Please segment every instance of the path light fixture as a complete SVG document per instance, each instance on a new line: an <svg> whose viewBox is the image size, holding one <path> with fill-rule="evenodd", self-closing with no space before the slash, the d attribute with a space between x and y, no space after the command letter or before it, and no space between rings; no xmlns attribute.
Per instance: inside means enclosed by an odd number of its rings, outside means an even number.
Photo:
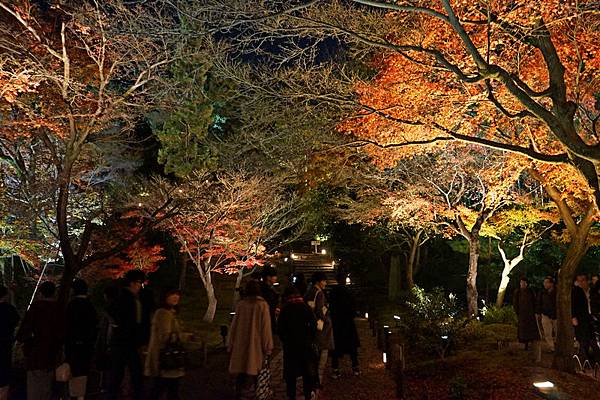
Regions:
<svg viewBox="0 0 600 400"><path fill-rule="evenodd" d="M539 389L551 389L555 387L555 386L552 382L548 381L545 381L541 382L535 382L534 381L533 386Z"/></svg>
<svg viewBox="0 0 600 400"><path fill-rule="evenodd" d="M351 284L351 279L348 275L345 280L346 284L349 285Z"/></svg>
<svg viewBox="0 0 600 400"><path fill-rule="evenodd" d="M392 317L396 320L400 320L401 319L400 316L396 315L395 315Z"/></svg>
<svg viewBox="0 0 600 400"><path fill-rule="evenodd" d="M544 381L540 380L540 381L533 382L533 392L539 397L547 399L554 399L558 400L563 399L568 399L569 397L564 393L560 392L554 383L549 381Z"/></svg>
<svg viewBox="0 0 600 400"><path fill-rule="evenodd" d="M321 252L322 255L326 255L327 253L326 249L322 249Z"/></svg>
<svg viewBox="0 0 600 400"><path fill-rule="evenodd" d="M366 319L369 319L369 314L367 311L364 315L365 320Z"/></svg>
<svg viewBox="0 0 600 400"><path fill-rule="evenodd" d="M384 352L383 355L383 363L386 364L387 364L387 353Z"/></svg>

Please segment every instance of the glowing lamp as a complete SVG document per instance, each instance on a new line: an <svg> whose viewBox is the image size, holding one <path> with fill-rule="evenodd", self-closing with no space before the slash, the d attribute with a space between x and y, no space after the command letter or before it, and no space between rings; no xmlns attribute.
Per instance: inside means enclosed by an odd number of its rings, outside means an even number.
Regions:
<svg viewBox="0 0 600 400"><path fill-rule="evenodd" d="M299 257L293 253L291 255L292 260L293 259L297 259Z"/></svg>
<svg viewBox="0 0 600 400"><path fill-rule="evenodd" d="M321 252L322 255L326 255L327 253L326 249L322 249Z"/></svg>
<svg viewBox="0 0 600 400"><path fill-rule="evenodd" d="M548 381L545 381L541 382L535 382L534 381L533 386L539 389L549 389L554 388L555 385L552 382Z"/></svg>
<svg viewBox="0 0 600 400"><path fill-rule="evenodd" d="M384 352L383 355L383 363L386 364L387 362L387 353Z"/></svg>
<svg viewBox="0 0 600 400"><path fill-rule="evenodd" d="M348 275L348 277L346 277L346 284L349 285L351 284L351 279Z"/></svg>
<svg viewBox="0 0 600 400"><path fill-rule="evenodd" d="M284 259L284 262L288 262L288 258L286 256Z"/></svg>
<svg viewBox="0 0 600 400"><path fill-rule="evenodd" d="M448 336L446 335L444 335L440 337L444 340L447 340L448 338Z"/></svg>
<svg viewBox="0 0 600 400"><path fill-rule="evenodd" d="M365 319L368 319L369 317L368 311L366 314L365 312Z"/></svg>
<svg viewBox="0 0 600 400"><path fill-rule="evenodd" d="M400 320L401 319L400 316L396 315L395 315L392 317L396 320Z"/></svg>

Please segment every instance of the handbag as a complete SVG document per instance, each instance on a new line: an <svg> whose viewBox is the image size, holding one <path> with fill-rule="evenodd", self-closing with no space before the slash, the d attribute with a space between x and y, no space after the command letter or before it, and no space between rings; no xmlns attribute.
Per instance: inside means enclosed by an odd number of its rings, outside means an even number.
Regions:
<svg viewBox="0 0 600 400"><path fill-rule="evenodd" d="M185 368L186 356L186 352L182 345L178 333L172 332L169 337L169 339L165 347L160 350L159 365L161 370L173 370Z"/></svg>
<svg viewBox="0 0 600 400"><path fill-rule="evenodd" d="M72 377L70 365L68 363L64 362L56 368L55 373L55 380L58 382L68 382L71 378Z"/></svg>
<svg viewBox="0 0 600 400"><path fill-rule="evenodd" d="M313 311L314 312L316 308L316 300L318 295L320 291L318 289L315 294L314 300L306 302ZM324 327L324 320L320 319L317 319L317 326L316 324L317 331L323 331ZM328 310L326 306L323 306L322 311L324 316L326 314Z"/></svg>
<svg viewBox="0 0 600 400"><path fill-rule="evenodd" d="M265 360L262 367L258 374L256 388L256 400L268 400L272 399L273 393L271 386L271 373L269 363L267 358Z"/></svg>

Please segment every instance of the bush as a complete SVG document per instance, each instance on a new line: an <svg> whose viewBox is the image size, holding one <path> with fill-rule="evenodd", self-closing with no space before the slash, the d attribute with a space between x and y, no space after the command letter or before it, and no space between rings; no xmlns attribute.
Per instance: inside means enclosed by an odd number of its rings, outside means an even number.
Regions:
<svg viewBox="0 0 600 400"><path fill-rule="evenodd" d="M502 324L498 323L494 324L485 325L484 328L486 332L486 335L492 338L496 341L501 341L505 342L514 341L517 337L517 326L510 324Z"/></svg>
<svg viewBox="0 0 600 400"><path fill-rule="evenodd" d="M466 324L460 331L458 335L459 341L463 344L469 344L473 342L488 338L490 336L489 332L484 325L480 322L476 320L469 320Z"/></svg>
<svg viewBox="0 0 600 400"><path fill-rule="evenodd" d="M499 307L495 306L492 306L484 308L483 313L484 314L483 323L487 325L494 324L513 325L517 326L517 316L512 306L503 306Z"/></svg>
<svg viewBox="0 0 600 400"><path fill-rule="evenodd" d="M446 295L441 288L436 288L429 292L415 286L411 292L411 296L407 304L409 311L403 320L404 336L423 350L434 352L443 359L456 340L456 336L462 325L463 320L457 317L459 310L456 304L456 299L452 294Z"/></svg>

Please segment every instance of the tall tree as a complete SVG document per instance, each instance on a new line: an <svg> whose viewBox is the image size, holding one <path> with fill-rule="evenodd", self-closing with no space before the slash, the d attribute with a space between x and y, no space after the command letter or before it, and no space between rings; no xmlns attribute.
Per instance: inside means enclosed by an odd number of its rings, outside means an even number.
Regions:
<svg viewBox="0 0 600 400"><path fill-rule="evenodd" d="M32 179L33 175L25 172L30 164L17 144L23 143L40 148L48 167L49 185L45 190L54 205L57 238L65 265L60 296L65 301L72 278L80 270L111 253L116 253L146 233L149 224L128 241L104 252L89 254L90 240L97 227L95 213L74 214L76 196L102 192L102 185L94 185L90 171L105 154L105 143L124 145L138 117L161 98L161 92L155 85L168 64L177 58L178 22L161 4L130 5L120 1L100 2L86 2L76 5L64 4L59 7L44 7L24 0L15 2L0 2L0 32L3 48L0 77L5 83L0 100L0 111L3 122L0 132L0 151L20 169L17 179ZM169 202L149 213L154 217L168 215ZM157 218L148 218L147 222L154 224Z"/></svg>
<svg viewBox="0 0 600 400"><path fill-rule="evenodd" d="M513 160L497 153L488 151L467 153L464 147L460 146L458 148L448 149L427 155L417 156L410 160L404 159L398 162L397 170L398 177L403 183L401 190L411 192L416 199L422 199L433 209L439 221L445 223L447 232L461 236L469 243L469 263L467 271L467 303L469 316L477 316L478 310L477 272L480 253L480 239L483 228L489 218L513 199L515 192L515 183L523 168Z"/></svg>
<svg viewBox="0 0 600 400"><path fill-rule="evenodd" d="M592 191L582 184L583 177L569 169L541 166L536 169L530 170L531 175L542 184L546 192L557 208L566 229L568 248L558 274L557 297L557 321L558 327L554 366L559 369L572 370L573 338L573 333L571 315L571 290L576 271L591 244L590 233L597 218L597 212Z"/></svg>

